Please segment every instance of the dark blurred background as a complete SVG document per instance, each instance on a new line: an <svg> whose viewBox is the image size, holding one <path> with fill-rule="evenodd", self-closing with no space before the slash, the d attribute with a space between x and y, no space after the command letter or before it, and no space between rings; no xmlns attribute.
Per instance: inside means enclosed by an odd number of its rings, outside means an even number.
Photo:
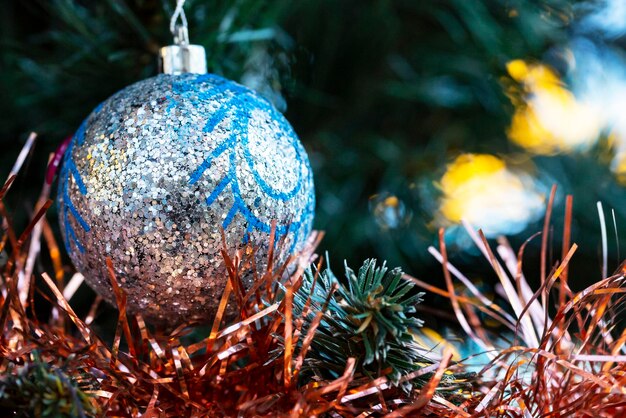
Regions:
<svg viewBox="0 0 626 418"><path fill-rule="evenodd" d="M619 1L577 2L562 0L391 0L208 1L188 0L186 8L192 42L206 46L210 71L244 83L265 95L287 116L304 143L314 168L317 194L316 228L327 232L321 250L327 250L338 271L343 258L356 267L367 257L376 257L435 284L441 284L441 269L426 249L437 244L437 227L448 227L446 237L454 261L474 280L489 283L493 277L457 222L463 217L485 230L490 239L506 233L515 247L541 228L548 191L553 183L558 185L550 236L552 264L560 258L564 195L574 194L573 240L581 245L570 274L575 289L601 278L600 223L595 201L603 201L609 236L609 270L616 268L619 259L613 225L613 213L618 231L626 222L626 202L621 161L621 136L618 99L601 95L621 82L623 31L609 8L619 8ZM62 0L4 1L0 18L1 43L0 74L0 178L5 179L30 130L39 133L39 140L7 201L19 226L26 224L25 202L35 203L43 182L47 157L98 103L125 86L157 73L156 56L159 47L171 43L168 27L174 1L117 0L89 1ZM524 264L530 280L536 282L540 239L533 240ZM592 71L606 69L605 60L616 70L592 82ZM598 68L582 69L584 52L597 59ZM47 215L56 223L55 208Z"/></svg>

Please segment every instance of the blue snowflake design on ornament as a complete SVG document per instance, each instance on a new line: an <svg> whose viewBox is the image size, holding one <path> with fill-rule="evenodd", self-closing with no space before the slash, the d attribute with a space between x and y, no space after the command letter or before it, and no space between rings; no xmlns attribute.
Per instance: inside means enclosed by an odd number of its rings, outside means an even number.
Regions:
<svg viewBox="0 0 626 418"><path fill-rule="evenodd" d="M303 186L304 181L301 168L298 172L297 180L291 190L285 191L278 190L268 184L255 167L255 162L249 147L248 125L253 110L263 111L279 124L280 129L284 134L293 131L281 114L266 100L247 88L213 74L197 75L194 79L173 83L173 92L192 102L214 100L218 98L225 98L218 109L211 115L203 128L204 133L211 133L233 111L231 134L209 154L204 160L191 174L189 180L190 185L197 183L216 158L228 153L230 166L226 175L215 187L205 201L208 206L212 205L223 191L229 186L234 199L234 203L222 223L224 230L229 226L236 214L243 216L248 226L243 240L246 244L249 234L255 229L269 234L272 228L271 224L263 221L252 212L242 197L237 176L237 153L233 151L238 144L242 147L244 158L256 182L264 193L273 199L285 202L295 197ZM301 217L286 224L277 224L275 228L276 237L275 246L280 238L291 232L295 234L290 250L291 252L299 240L304 222L313 214L312 204L302 212ZM289 145L296 150L296 161L299 168L303 166L311 173L307 158L303 156L296 137L292 135L285 135L289 141ZM211 86L206 91L197 91L196 83ZM171 96L168 111L178 103ZM312 181L310 173L306 181Z"/></svg>
<svg viewBox="0 0 626 418"><path fill-rule="evenodd" d="M217 158L224 156L228 162L228 167L222 178L212 189L204 201L209 206L213 205L224 191L229 190L233 203L222 222L222 228L227 229L238 213L245 221L247 230L242 239L246 245L253 230L269 234L272 229L271 222L260 218L254 211L259 206L263 196L247 202L243 196L236 168L243 162L248 168L252 178L262 194L278 202L288 202L298 195L306 185L313 183L311 170L305 152L287 121L269 102L250 89L213 74L175 76L171 82L171 94L162 98L165 103L165 113L169 115L173 109L189 104L195 107L202 107L208 102L219 102L219 106L210 113L202 128L202 134L210 134L227 118L231 119L228 136L205 156L203 161L190 172L188 180L190 186L198 183ZM276 126L279 137L275 140L286 140L285 145L294 149L295 178L288 191L278 189L265 179L257 168L249 137L249 125L254 111L264 112ZM73 149L85 144L87 131L93 118L97 118L106 101L96 107L78 128L65 153L65 162L61 168L59 189L63 202L61 209L65 239L65 249L71 254L72 244L81 254L85 254L85 245L81 243L75 227L81 228L85 232L90 232L90 226L72 201L78 195L69 192L72 179L81 196L87 196L88 191L73 156ZM276 236L275 245L286 235L293 234L289 251L293 251L296 245L304 239L314 210L314 195L311 194L307 205L300 212L297 219L284 219L276 224L275 231Z"/></svg>
<svg viewBox="0 0 626 418"><path fill-rule="evenodd" d="M62 212L65 236L64 244L68 253L71 252L71 243L73 242L78 250L84 254L85 249L78 239L75 232L74 228L70 223L69 215L71 214L81 228L87 232L91 229L84 219L77 210L69 196L68 189L68 185L71 175L74 179L81 194L86 196L87 192L86 187L79 172L73 160L70 158L63 166L60 177L61 184L61 188L63 195L63 203ZM67 155L71 157L74 139L67 149Z"/></svg>
<svg viewBox="0 0 626 418"><path fill-rule="evenodd" d="M71 225L69 215L71 214L78 224L85 232L89 232L91 228L80 214L70 198L68 190L70 178L72 176L80 192L83 196L87 195L87 189L80 173L74 161L72 152L75 144L83 145L87 123L91 115L96 114L101 110L103 105L101 102L81 124L73 137L65 153L65 160L60 173L60 188L63 198L62 213L65 237L64 243L67 253L71 252L72 241L81 254L85 252L85 248L77 237L74 227Z"/></svg>

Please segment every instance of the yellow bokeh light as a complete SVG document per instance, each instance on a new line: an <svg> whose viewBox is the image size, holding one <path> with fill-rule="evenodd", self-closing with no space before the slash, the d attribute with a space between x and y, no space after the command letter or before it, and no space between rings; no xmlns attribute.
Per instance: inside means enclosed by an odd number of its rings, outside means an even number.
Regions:
<svg viewBox="0 0 626 418"><path fill-rule="evenodd" d="M600 109L593 105L579 100L565 87L557 75L549 67L539 64L529 64L521 60L515 60L508 63L507 70L513 79L522 84L525 101L518 103L514 102L516 108L508 134L512 141L534 153L547 155L587 148L597 142L602 131L604 123Z"/></svg>
<svg viewBox="0 0 626 418"><path fill-rule="evenodd" d="M530 176L519 175L509 170L504 161L492 155L482 154L463 154L455 159L448 167L440 182L440 186L443 194L440 204L440 213L447 223L453 224L466 220L483 230L487 236L518 233L526 227L528 223L536 219L543 211L544 198L537 190Z"/></svg>

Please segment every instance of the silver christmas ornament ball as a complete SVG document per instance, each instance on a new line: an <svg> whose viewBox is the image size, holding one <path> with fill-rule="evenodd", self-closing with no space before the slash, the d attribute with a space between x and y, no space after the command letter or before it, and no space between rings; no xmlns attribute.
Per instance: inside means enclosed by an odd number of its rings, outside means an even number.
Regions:
<svg viewBox="0 0 626 418"><path fill-rule="evenodd" d="M93 289L113 304L115 300L106 266L106 257L111 259L118 282L126 294L129 312L139 312L152 322L172 325L210 319L215 312L228 279L221 251L223 247L222 230L230 253L248 245L256 251L256 260L261 269L266 262L272 221L276 220L276 235L285 237L285 244L278 258L283 261L289 253L299 249L311 230L315 206L313 179L307 155L289 123L270 103L248 88L211 74L162 74L127 87L106 100L91 113L76 132L66 152L60 175L58 196L61 227L66 248L73 262ZM253 278L250 274L246 279L248 287Z"/></svg>

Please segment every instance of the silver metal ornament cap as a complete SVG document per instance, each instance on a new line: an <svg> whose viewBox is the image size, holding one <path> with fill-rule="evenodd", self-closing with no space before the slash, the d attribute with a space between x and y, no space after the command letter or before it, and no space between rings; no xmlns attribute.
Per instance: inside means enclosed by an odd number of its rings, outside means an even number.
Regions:
<svg viewBox="0 0 626 418"><path fill-rule="evenodd" d="M186 73L207 74L206 56L204 47L199 45L169 45L160 49L159 56L160 69L162 73L178 75Z"/></svg>
<svg viewBox="0 0 626 418"><path fill-rule="evenodd" d="M186 73L203 74L207 74L206 55L205 48L200 45L193 45L188 43L188 32L185 26L179 25L176 29L176 33L174 37L175 45L171 45L160 48L159 55L159 68L162 73L177 75Z"/></svg>

